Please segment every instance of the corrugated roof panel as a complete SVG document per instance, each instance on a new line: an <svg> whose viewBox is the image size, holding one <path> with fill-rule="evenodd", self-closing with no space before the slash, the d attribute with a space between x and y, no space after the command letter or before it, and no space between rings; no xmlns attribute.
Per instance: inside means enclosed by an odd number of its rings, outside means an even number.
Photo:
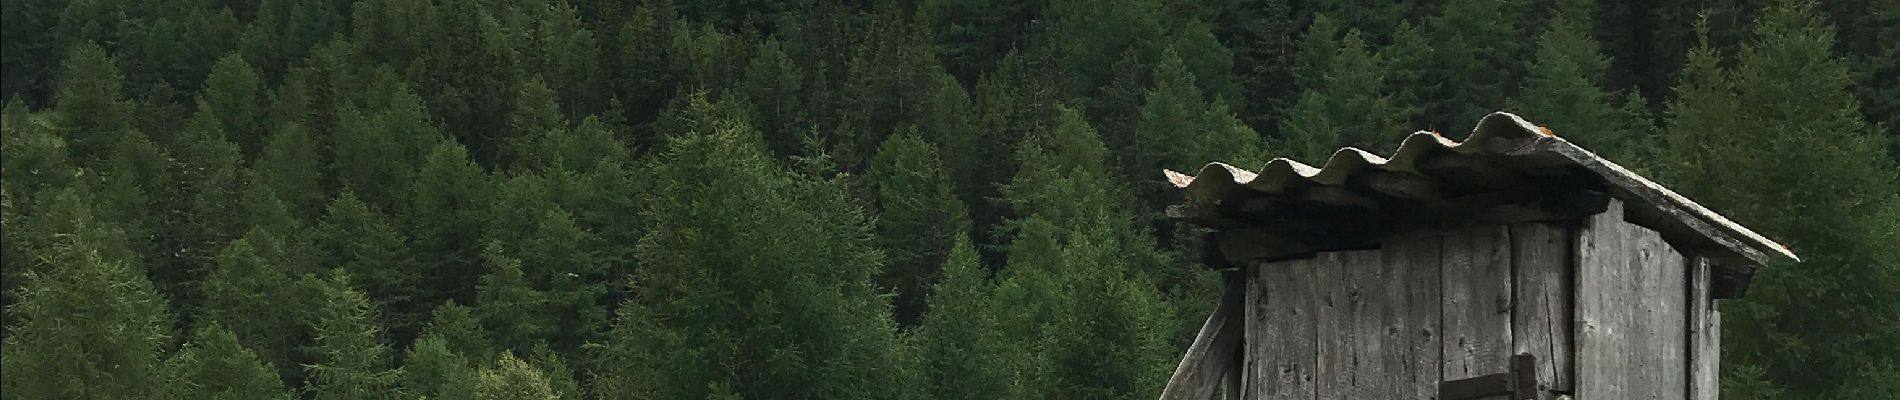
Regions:
<svg viewBox="0 0 1900 400"><path fill-rule="evenodd" d="M1339 149L1319 168L1285 158L1275 158L1254 172L1223 163L1210 163L1192 176L1173 171L1163 171L1170 183L1183 190L1192 202L1217 203L1230 199L1279 195L1301 186L1340 186L1371 171L1400 172L1432 176L1423 166L1441 157L1510 160L1504 165L1535 176L1536 169L1558 168L1587 171L1606 183L1613 196L1625 202L1626 207L1639 207L1666 218L1656 224L1671 225L1655 229L1694 233L1759 265L1777 259L1796 261L1800 259L1787 248L1644 177L1581 148L1513 114L1499 112L1486 116L1463 142L1453 141L1434 132L1420 132L1409 135L1389 158L1351 147Z"/></svg>

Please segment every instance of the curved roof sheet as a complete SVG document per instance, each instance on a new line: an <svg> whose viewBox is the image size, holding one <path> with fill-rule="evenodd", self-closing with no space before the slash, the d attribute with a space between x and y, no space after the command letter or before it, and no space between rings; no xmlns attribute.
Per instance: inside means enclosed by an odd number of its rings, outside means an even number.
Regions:
<svg viewBox="0 0 1900 400"><path fill-rule="evenodd" d="M1319 168L1286 158L1275 158L1257 170L1249 170L1222 163L1209 163L1193 176L1164 170L1167 179L1195 202L1214 203L1237 198L1267 196L1285 193L1291 188L1344 185L1356 176L1379 172L1398 172L1435 177L1421 166L1437 158L1486 158L1512 161L1500 164L1524 172L1534 169L1560 168L1585 171L1604 182L1612 196L1624 202L1626 208L1640 208L1662 217L1647 224L1650 228L1679 236L1698 235L1697 242L1708 243L1758 265L1778 260L1800 261L1790 249L1617 164L1581 148L1511 113L1497 112L1486 116L1463 142L1453 141L1434 132L1420 132L1409 135L1389 158L1350 146L1337 151Z"/></svg>

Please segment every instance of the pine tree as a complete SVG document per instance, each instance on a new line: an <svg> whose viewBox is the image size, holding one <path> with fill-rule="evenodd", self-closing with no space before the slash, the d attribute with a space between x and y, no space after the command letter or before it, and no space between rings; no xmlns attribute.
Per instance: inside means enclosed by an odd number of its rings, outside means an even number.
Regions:
<svg viewBox="0 0 1900 400"><path fill-rule="evenodd" d="M441 335L425 334L410 347L403 366L403 389L410 394L440 400L475 400L475 383L478 378L478 371L463 355L456 353Z"/></svg>
<svg viewBox="0 0 1900 400"><path fill-rule="evenodd" d="M704 127L671 138L668 148L647 170L656 181L644 215L649 233L637 245L640 268L633 273L631 299L620 307L620 318L599 364L608 367L597 380L596 392L611 397L644 395L662 398L702 398L714 395L761 397L823 397L888 398L911 397L917 390L886 310L890 306L877 296L870 279L884 260L875 249L867 219L847 202L843 181L802 176L777 170L758 134L745 124L711 119ZM714 106L696 95L690 112L704 117Z"/></svg>
<svg viewBox="0 0 1900 400"><path fill-rule="evenodd" d="M1517 112L1529 119L1550 128L1558 134L1587 148L1621 162L1639 166L1642 154L1650 149L1646 135L1647 118L1640 114L1630 114L1614 93L1599 88L1609 63L1598 50L1598 44L1589 36L1588 19L1571 20L1567 15L1559 15L1547 24L1548 28L1540 35L1535 57L1528 71L1526 83L1516 102Z"/></svg>
<svg viewBox="0 0 1900 400"><path fill-rule="evenodd" d="M233 400L290 400L293 393L286 389L273 366L242 346L234 334L213 321L205 324L194 333L192 339L167 362L168 377L166 397L184 399Z"/></svg>
<svg viewBox="0 0 1900 400"><path fill-rule="evenodd" d="M432 296L425 284L430 276L424 271L414 271L416 256L406 244L407 238L391 224L389 217L358 200L354 193L345 191L329 204L326 214L314 229L314 239L324 265L348 272L354 286L359 287L377 304L381 314L391 316L391 331L396 338L409 338L416 332L421 316L430 311L424 304L431 304Z"/></svg>
<svg viewBox="0 0 1900 400"><path fill-rule="evenodd" d="M931 397L941 399L999 399L1024 397L1023 389L1012 382L1019 366L1010 364L1012 357L1000 334L1002 330L995 316L992 288L979 262L974 246L967 237L958 233L942 267L944 277L929 294L930 310L924 314L916 336L923 367L930 379Z"/></svg>
<svg viewBox="0 0 1900 400"><path fill-rule="evenodd" d="M1294 104L1280 128L1283 138L1279 146L1290 148L1299 159L1315 163L1321 162L1340 146L1355 146L1380 151L1394 147L1403 137L1403 125L1413 110L1400 105L1390 96L1383 70L1388 62L1380 55L1369 52L1356 29L1347 33L1337 46L1337 53L1327 58L1324 72L1313 76L1310 87L1304 87L1298 102Z"/></svg>
<svg viewBox="0 0 1900 400"><path fill-rule="evenodd" d="M1687 194L1769 236L1778 238L1802 255L1802 263L1768 266L1759 272L1747 299L1725 306L1725 373L1737 378L1752 370L1766 383L1793 396L1824 398L1878 398L1887 395L1860 387L1862 382L1892 378L1899 355L1883 344L1896 342L1900 299L1900 255L1889 244L1900 240L1900 230L1890 222L1900 218L1900 186L1895 183L1893 160L1883 157L1880 138L1862 122L1847 67L1828 52L1834 30L1814 15L1811 3L1786 1L1765 9L1752 41L1744 45L1733 71L1719 69L1716 54L1706 43L1694 50L1669 110L1670 123L1664 143L1665 175Z"/></svg>
<svg viewBox="0 0 1900 400"><path fill-rule="evenodd" d="M480 256L480 237L491 216L492 185L483 169L470 160L467 151L455 141L443 141L430 152L413 179L409 208L411 247L417 255L424 276L436 277L437 282L424 288L429 299L452 298L465 301L473 300L476 280L482 270Z"/></svg>
<svg viewBox="0 0 1900 400"><path fill-rule="evenodd" d="M475 400L552 400L559 397L550 386L549 380L543 373L508 352L503 352L495 368L485 368L479 372L475 386Z"/></svg>
<svg viewBox="0 0 1900 400"><path fill-rule="evenodd" d="M267 187L283 202L291 214L302 220L314 220L320 215L328 197L323 185L324 178L318 144L307 128L295 123L287 123L275 128L264 143L259 156L250 166L257 184Z"/></svg>
<svg viewBox="0 0 1900 400"><path fill-rule="evenodd" d="M71 164L67 141L46 122L47 113L35 114L16 97L7 103L0 116L0 147L0 171L0 176L5 176L4 186L15 196L29 196L33 193L63 185L75 172Z"/></svg>
<svg viewBox="0 0 1900 400"><path fill-rule="evenodd" d="M139 270L126 260L108 256L124 243L96 242L97 236L85 231L113 229L82 218L71 222L78 230L39 252L45 265L26 272L17 302L7 310L14 322L4 340L4 350L0 350L0 382L4 382L7 398L124 399L155 398L161 388L159 352L166 342L171 322L164 300ZM66 201L80 200L69 196Z"/></svg>
<svg viewBox="0 0 1900 400"><path fill-rule="evenodd" d="M256 158L264 145L266 112L269 108L268 93L258 71L247 63L240 54L232 53L219 58L205 81L205 86L199 95L199 108L210 110L218 117L221 129L242 151L248 160Z"/></svg>
<svg viewBox="0 0 1900 400"><path fill-rule="evenodd" d="M389 356L390 349L384 340L373 305L367 296L352 287L349 275L341 270L335 270L317 284L323 303L319 307L312 325L315 341L316 363L304 366L309 374L305 388L313 399L323 400L364 399L389 399L398 397L395 391L400 378L400 370L392 368Z"/></svg>
<svg viewBox="0 0 1900 400"><path fill-rule="evenodd" d="M308 309L307 305L301 303L295 287L286 285L298 274L314 272L315 265L300 262L283 238L261 229L254 229L241 238L232 242L220 254L201 287L205 301L203 319L209 321L231 321L226 329L221 322L219 330L225 330L246 348L256 352L260 360L279 368L272 371L286 377L297 376L300 340L307 336L299 321L302 316L296 310Z"/></svg>
<svg viewBox="0 0 1900 400"><path fill-rule="evenodd" d="M869 178L876 187L876 197L880 212L876 227L882 247L890 257L890 265L880 275L878 281L883 288L895 291L895 318L901 324L913 327L924 312L929 287L942 275L940 269L954 241L954 234L966 230L969 223L965 208L952 187L935 147L924 141L915 130L904 130L890 137L879 148Z"/></svg>
<svg viewBox="0 0 1900 400"><path fill-rule="evenodd" d="M521 261L501 254L501 243L490 241L482 254L489 271L481 277L477 290L477 311L497 344L504 350L524 350L547 341L553 331L555 322L551 320L546 295L530 285L523 273Z"/></svg>
<svg viewBox="0 0 1900 400"><path fill-rule="evenodd" d="M124 133L135 128L131 107L122 94L123 77L106 51L92 42L73 46L64 63L65 72L60 77L55 98L58 131L66 140L73 159L81 166L95 165L108 146Z"/></svg>
<svg viewBox="0 0 1900 400"><path fill-rule="evenodd" d="M537 153L537 144L551 137L563 136L569 128L556 101L554 92L542 80L534 79L523 83L516 89L515 108L508 116L504 133L495 140L501 148L503 156L502 164L524 169L548 163L550 155Z"/></svg>
<svg viewBox="0 0 1900 400"><path fill-rule="evenodd" d="M1481 117L1504 107L1506 99L1513 95L1514 84L1523 76L1523 53L1520 29L1515 22L1523 18L1523 6L1516 3L1487 0L1446 0L1438 12L1423 23L1423 37L1429 40L1430 53L1425 63L1402 62L1401 67L1422 69L1417 81L1399 82L1404 86L1418 90L1403 103L1424 106L1423 127L1442 132L1463 132Z"/></svg>
<svg viewBox="0 0 1900 400"><path fill-rule="evenodd" d="M1020 217L1009 221L1015 232L1009 251L1009 263L997 292L997 304L1026 304L1000 312L1011 351L1026 352L1021 362L1036 371L1027 379L1041 397L1076 395L1093 398L1129 398L1146 396L1159 389L1169 363L1170 312L1163 306L1151 272L1133 267L1132 243L1142 243L1121 208L1129 203L1117 189L1107 186L1104 148L1092 130L1074 110L1061 109L1055 127L1025 140L1017 155L1022 168L1004 191ZM1096 351L1102 348L1123 349L1111 354Z"/></svg>

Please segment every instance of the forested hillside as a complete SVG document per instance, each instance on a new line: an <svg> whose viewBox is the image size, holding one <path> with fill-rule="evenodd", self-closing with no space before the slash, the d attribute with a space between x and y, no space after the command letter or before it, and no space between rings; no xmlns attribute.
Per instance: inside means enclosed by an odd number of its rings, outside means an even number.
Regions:
<svg viewBox="0 0 1900 400"><path fill-rule="evenodd" d="M1747 299L1724 302L1724 397L1731 399L1888 399L1900 391L1900 2L1888 0L1665 0L894 0L835 2L809 0L6 0L0 62L0 265L4 312L0 399L1153 399L1217 297L1218 276L1201 268L1200 231L1161 218L1178 197L1159 170L1193 170L1212 160L1253 167L1276 155L1315 162L1344 144L1385 151L1415 129L1459 137L1490 110L1510 110L1646 174L1794 248L1807 261L1762 269Z"/></svg>

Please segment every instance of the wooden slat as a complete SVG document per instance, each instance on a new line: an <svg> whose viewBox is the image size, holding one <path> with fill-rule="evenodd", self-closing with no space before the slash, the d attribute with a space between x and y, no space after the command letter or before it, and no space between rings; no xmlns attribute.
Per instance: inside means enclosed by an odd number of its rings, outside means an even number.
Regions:
<svg viewBox="0 0 1900 400"><path fill-rule="evenodd" d="M1199 332L1175 371L1160 398L1166 400L1208 400L1221 389L1230 369L1235 367L1235 356L1240 350L1245 320L1241 316L1245 294L1245 279L1233 279L1227 283L1227 287L1219 303Z"/></svg>
<svg viewBox="0 0 1900 400"><path fill-rule="evenodd" d="M1577 233L1576 256L1574 338L1576 342L1575 365L1575 394L1578 399L1628 399L1632 393L1624 378L1632 349L1620 336L1629 334L1629 310L1633 308L1627 284L1633 278L1627 270L1630 252L1625 231L1632 226L1624 223L1621 202L1613 202L1604 213L1588 218Z"/></svg>
<svg viewBox="0 0 1900 400"><path fill-rule="evenodd" d="M1641 303L1637 310L1640 314L1636 326L1640 336L1629 338L1638 341L1634 371L1641 371L1638 381L1649 385L1635 398L1664 399L1681 399L1687 391L1687 282L1686 259L1672 248L1659 234L1651 230L1635 227L1633 238L1639 249L1637 258L1631 260L1630 268L1638 273L1635 296Z"/></svg>
<svg viewBox="0 0 1900 400"><path fill-rule="evenodd" d="M1444 327L1442 371L1444 380L1462 379L1508 371L1508 359L1512 347L1511 316L1511 244L1508 227L1496 226L1466 230L1447 234L1442 256L1443 297L1441 303Z"/></svg>
<svg viewBox="0 0 1900 400"><path fill-rule="evenodd" d="M1252 400L1316 400L1316 366L1315 273L1322 261L1317 258L1258 264L1253 280L1249 278L1247 318L1250 337L1245 341L1247 373L1244 398Z"/></svg>
<svg viewBox="0 0 1900 400"><path fill-rule="evenodd" d="M1355 316L1353 302L1359 301L1352 286L1355 282L1348 278L1347 269L1352 267L1345 264L1344 252L1323 253L1314 259L1317 263L1315 286L1315 293L1317 353L1317 398L1321 400L1339 400L1352 398L1351 389L1358 379L1359 365L1352 350L1358 338L1351 324Z"/></svg>
<svg viewBox="0 0 1900 400"><path fill-rule="evenodd" d="M1571 387L1570 357L1571 351L1569 276L1571 257L1570 227L1534 223L1511 226L1515 306L1513 311L1512 326L1514 354L1532 354L1537 358L1538 381L1546 385L1542 390L1568 392Z"/></svg>
<svg viewBox="0 0 1900 400"><path fill-rule="evenodd" d="M1390 310L1392 305L1404 302L1403 292L1387 291L1386 261L1381 250L1368 250L1331 253L1323 257L1337 260L1337 267L1329 268L1323 264L1318 272L1319 313L1318 322L1320 386L1317 393L1320 399L1392 398L1403 374L1389 372L1386 362L1389 349L1404 349L1402 338L1396 334L1400 320ZM1402 372L1402 364L1396 364L1390 369Z"/></svg>
<svg viewBox="0 0 1900 400"><path fill-rule="evenodd" d="M1406 384L1399 388L1399 394L1390 398L1400 399L1431 400L1436 396L1438 386L1442 379L1441 351L1442 313L1439 302L1441 290L1440 259L1443 237L1438 235L1416 235L1389 239L1383 250L1393 273L1389 282L1403 287L1387 289L1401 291L1404 295L1401 330L1400 334L1405 351L1389 353L1400 356L1389 359L1387 365L1402 366Z"/></svg>
<svg viewBox="0 0 1900 400"><path fill-rule="evenodd" d="M1690 331L1688 380L1689 386L1689 400L1716 400L1719 392L1718 380L1720 329L1720 316L1712 296L1711 276L1713 267L1708 259L1698 257L1691 261L1688 314Z"/></svg>

